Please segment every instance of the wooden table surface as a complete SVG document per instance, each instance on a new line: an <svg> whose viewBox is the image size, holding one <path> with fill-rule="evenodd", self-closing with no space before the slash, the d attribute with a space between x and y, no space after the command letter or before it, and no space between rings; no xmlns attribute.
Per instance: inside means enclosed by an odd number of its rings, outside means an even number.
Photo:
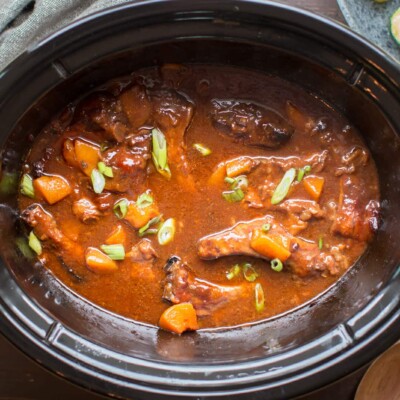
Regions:
<svg viewBox="0 0 400 400"><path fill-rule="evenodd" d="M24 355L0 336L0 400L20 400L24 399L35 400L71 399L78 400L100 400L105 398L77 387L56 376L45 370ZM353 399L356 387L364 371L364 369L355 373L339 382L316 393L302 397L297 400L348 400ZM343 22L343 18L335 0L281 0L282 3L298 6Z"/></svg>

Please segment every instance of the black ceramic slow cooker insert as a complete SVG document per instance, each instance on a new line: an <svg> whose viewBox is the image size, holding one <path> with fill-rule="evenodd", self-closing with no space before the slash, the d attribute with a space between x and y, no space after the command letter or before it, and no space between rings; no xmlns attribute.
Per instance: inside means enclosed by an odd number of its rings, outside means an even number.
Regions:
<svg viewBox="0 0 400 400"><path fill-rule="evenodd" d="M121 397L140 399L221 398L225 396L236 399L287 399L323 386L363 366L400 338L400 248L399 244L400 202L400 71L393 61L372 45L342 26L323 18L283 5L266 1L230 1L173 0L169 1L141 1L112 8L78 21L29 49L0 74L0 139L1 159L0 204L0 328L2 333L26 353L49 369L87 388ZM259 70L299 84L345 114L361 132L376 162L380 178L382 201L382 224L374 240L356 265L334 286L316 299L293 311L265 321L229 329L202 330L179 337L151 326L125 319L99 308L70 291L24 251L16 204L16 176L33 139L49 120L70 102L109 79L124 75L142 67L167 63L215 63Z"/></svg>

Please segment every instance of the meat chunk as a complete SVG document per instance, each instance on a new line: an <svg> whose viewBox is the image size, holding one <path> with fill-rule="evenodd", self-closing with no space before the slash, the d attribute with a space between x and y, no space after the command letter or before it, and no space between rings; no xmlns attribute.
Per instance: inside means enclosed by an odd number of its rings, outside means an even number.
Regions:
<svg viewBox="0 0 400 400"><path fill-rule="evenodd" d="M41 241L51 241L51 242L60 254L61 258L71 260L81 264L83 263L83 250L80 245L66 236L59 228L53 216L47 212L38 204L33 204L23 211L21 216L24 221L33 228L36 235Z"/></svg>
<svg viewBox="0 0 400 400"><path fill-rule="evenodd" d="M271 110L247 101L213 99L211 103L212 108L211 117L214 125L230 136L246 145L270 148L278 148L289 140L293 134L294 128L277 113Z"/></svg>
<svg viewBox="0 0 400 400"><path fill-rule="evenodd" d="M171 257L164 268L167 275L164 284L163 299L171 302L175 304L183 302L188 302L192 303L198 316L207 316L217 309L231 302L248 296L253 289L253 285L240 285L234 286L218 285L196 277L192 270L182 261L177 257Z"/></svg>
<svg viewBox="0 0 400 400"><path fill-rule="evenodd" d="M335 170L335 176L340 176L344 174L351 174L355 172L357 168L366 166L368 162L369 158L367 151L361 147L357 146L352 148L341 157L341 161L342 165Z"/></svg>
<svg viewBox="0 0 400 400"><path fill-rule="evenodd" d="M365 185L355 175L345 176L341 178L339 199L337 211L333 218L333 223L331 229L333 233L363 241L367 241L371 239L374 232L378 229L379 215L379 202L367 199L365 192L361 189Z"/></svg>
<svg viewBox="0 0 400 400"><path fill-rule="evenodd" d="M254 251L250 244L253 231L260 229L266 224L270 225L269 235L279 237L291 254L285 264L290 267L293 273L301 277L305 277L317 271L327 271L332 274L336 274L336 265L333 264L331 258L326 259L327 254L320 251L317 244L291 235L284 227L274 220L272 216L267 215L264 217L255 219L250 221L238 223L232 227L220 232L201 238L198 243L198 255L204 259L215 259L223 256L236 255L244 255L268 259L270 259Z"/></svg>
<svg viewBox="0 0 400 400"><path fill-rule="evenodd" d="M122 144L118 146L110 148L103 153L104 162L113 168L113 172L114 178L106 180L106 189L113 192L125 192L129 189L134 189L135 193L141 193L143 185L147 178L146 168L148 159L151 157L151 136L149 131L129 137L129 143Z"/></svg>
<svg viewBox="0 0 400 400"><path fill-rule="evenodd" d="M158 256L153 246L151 241L148 239L141 239L137 244L133 245L131 251L127 255L132 262L132 271L131 276L136 279L140 279L153 280L155 276L153 269L154 263Z"/></svg>
<svg viewBox="0 0 400 400"><path fill-rule="evenodd" d="M119 142L123 142L126 136L130 133L131 129L128 118L119 101L115 97L108 93L97 93L88 97L81 105L81 112L87 120L90 128L97 130L102 129L106 139L113 140Z"/></svg>
<svg viewBox="0 0 400 400"><path fill-rule="evenodd" d="M101 215L100 211L98 210L96 206L93 202L86 198L82 198L74 202L72 206L72 210L75 216L77 216L82 222L86 223L90 222L97 221Z"/></svg>
<svg viewBox="0 0 400 400"><path fill-rule="evenodd" d="M132 261L136 263L153 263L156 258L158 257L156 252L152 245L152 242L148 239L143 239L133 246L129 255Z"/></svg>

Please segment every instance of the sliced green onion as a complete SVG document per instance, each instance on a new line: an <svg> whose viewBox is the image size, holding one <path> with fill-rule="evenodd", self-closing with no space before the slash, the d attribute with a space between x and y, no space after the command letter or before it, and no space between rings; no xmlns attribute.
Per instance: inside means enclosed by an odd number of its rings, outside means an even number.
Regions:
<svg viewBox="0 0 400 400"><path fill-rule="evenodd" d="M318 247L321 251L323 247L323 238L321 237L319 237L318 243Z"/></svg>
<svg viewBox="0 0 400 400"><path fill-rule="evenodd" d="M152 158L155 166L158 172L162 175L169 179L171 177L171 173L170 169L168 165L167 150L167 145L165 137L163 133L158 129L152 129Z"/></svg>
<svg viewBox="0 0 400 400"><path fill-rule="evenodd" d="M95 169L93 169L91 173L91 178L93 189L96 194L101 194L105 186L105 179L103 175L104 174L101 174L99 170Z"/></svg>
<svg viewBox="0 0 400 400"><path fill-rule="evenodd" d="M98 169L100 173L107 177L112 178L114 177L113 172L111 167L107 166L106 165L104 162L99 162L98 165Z"/></svg>
<svg viewBox="0 0 400 400"><path fill-rule="evenodd" d="M16 192L18 186L17 181L18 183L18 177L17 173L13 172L5 172L4 170L2 177L0 181L0 193L6 194L7 195L12 194Z"/></svg>
<svg viewBox="0 0 400 400"><path fill-rule="evenodd" d="M303 168L300 168L298 171L297 177L297 181L300 182L301 182L305 174L305 172Z"/></svg>
<svg viewBox="0 0 400 400"><path fill-rule="evenodd" d="M262 229L263 232L266 233L271 229L271 224L269 223L265 223L267 224L263 224Z"/></svg>
<svg viewBox="0 0 400 400"><path fill-rule="evenodd" d="M238 202L244 199L244 195L243 191L239 188L236 189L231 191L226 191L222 192L222 197L229 202Z"/></svg>
<svg viewBox="0 0 400 400"><path fill-rule="evenodd" d="M197 143L195 143L194 145L193 143L193 148L199 152L202 156L207 156L211 154L212 153L211 149L208 148L201 144Z"/></svg>
<svg viewBox="0 0 400 400"><path fill-rule="evenodd" d="M234 178L229 177L225 177L224 181L229 184L231 185L235 183L236 182Z"/></svg>
<svg viewBox="0 0 400 400"><path fill-rule="evenodd" d="M107 142L104 142L100 144L100 151L103 152L107 150L110 146L111 145Z"/></svg>
<svg viewBox="0 0 400 400"><path fill-rule="evenodd" d="M289 191L291 185L295 178L296 174L296 169L292 168L285 173L282 179L276 188L272 196L271 200L271 204L275 204L274 205L279 203L285 198Z"/></svg>
<svg viewBox="0 0 400 400"><path fill-rule="evenodd" d="M140 208L145 208L153 204L154 200L150 193L148 192L146 192L138 196L136 203L136 205Z"/></svg>
<svg viewBox="0 0 400 400"><path fill-rule="evenodd" d="M277 258L271 260L271 269L275 271L276 272L281 272L283 268L283 264L281 260Z"/></svg>
<svg viewBox="0 0 400 400"><path fill-rule="evenodd" d="M29 239L28 243L30 248L38 255L40 255L42 252L42 248L41 244L39 240L36 236L32 230L29 235Z"/></svg>
<svg viewBox="0 0 400 400"><path fill-rule="evenodd" d="M162 225L158 231L158 236L157 234L158 241L160 245L165 245L171 242L173 239L175 235L176 227L175 219L173 218L168 218Z"/></svg>
<svg viewBox="0 0 400 400"><path fill-rule="evenodd" d="M158 232L158 231L159 230L154 228L150 230L149 228L153 225L154 225L158 224L161 220L162 218L162 214L159 214L161 215L155 217L149 221L149 222L139 229L138 233L140 238L141 237L144 236L148 234L154 234Z"/></svg>
<svg viewBox="0 0 400 400"><path fill-rule="evenodd" d="M35 193L33 185L33 180L31 176L27 174L24 174L21 180L20 189L21 193L26 196L34 199Z"/></svg>
<svg viewBox="0 0 400 400"><path fill-rule="evenodd" d="M239 264L235 264L226 274L226 276L228 280L232 280L235 276L236 278L240 273L241 269Z"/></svg>
<svg viewBox="0 0 400 400"><path fill-rule="evenodd" d="M111 245L102 245L100 246L102 251L106 254L113 260L124 260L125 258L125 250L123 245L121 244L113 244Z"/></svg>
<svg viewBox="0 0 400 400"><path fill-rule="evenodd" d="M303 168L305 173L309 173L311 170L311 166L309 165L307 165Z"/></svg>
<svg viewBox="0 0 400 400"><path fill-rule="evenodd" d="M263 289L260 283L257 283L255 286L255 305L257 312L261 312L264 308L265 304L265 298Z"/></svg>
<svg viewBox="0 0 400 400"><path fill-rule="evenodd" d="M113 209L114 213L117 217L117 218L121 219L125 217L127 213L128 209L129 203L127 199L120 199L114 204Z"/></svg>
<svg viewBox="0 0 400 400"><path fill-rule="evenodd" d="M241 175L235 178L226 177L224 180L225 182L230 184L231 189L234 190L238 188L244 190L246 190L248 186L248 180L246 176L245 175Z"/></svg>
<svg viewBox="0 0 400 400"><path fill-rule="evenodd" d="M250 263L245 263L243 266L243 275L245 279L249 282L251 282L255 281L258 276L257 272L255 270Z"/></svg>
<svg viewBox="0 0 400 400"><path fill-rule="evenodd" d="M31 248L30 248L26 237L17 237L15 241L16 245L21 253L24 257L29 259L32 258L33 254Z"/></svg>

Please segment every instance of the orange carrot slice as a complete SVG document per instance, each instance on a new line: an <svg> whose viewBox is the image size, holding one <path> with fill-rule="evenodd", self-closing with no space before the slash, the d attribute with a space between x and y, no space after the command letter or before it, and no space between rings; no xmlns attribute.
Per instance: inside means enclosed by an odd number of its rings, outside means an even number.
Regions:
<svg viewBox="0 0 400 400"><path fill-rule="evenodd" d="M117 226L108 237L105 241L106 244L124 244L126 239L126 234L124 228L121 226L123 225L117 225Z"/></svg>
<svg viewBox="0 0 400 400"><path fill-rule="evenodd" d="M321 195L324 185L325 178L313 175L309 175L303 179L303 183L304 187L310 196L316 201L318 201Z"/></svg>
<svg viewBox="0 0 400 400"><path fill-rule="evenodd" d="M269 259L277 258L283 262L287 260L290 256L291 252L280 243L278 239L273 237L270 235L265 233L260 230L255 230L252 235L250 247L254 250L261 255Z"/></svg>
<svg viewBox="0 0 400 400"><path fill-rule="evenodd" d="M218 185L223 183L226 175L226 167L225 162L220 162L222 163L218 164L216 168L208 180L208 183L211 185Z"/></svg>
<svg viewBox="0 0 400 400"><path fill-rule="evenodd" d="M55 175L48 175L46 176L42 176L34 180L33 183L36 192L40 193L49 204L53 204L61 200L70 194L72 190L68 182L63 178L59 176Z"/></svg>
<svg viewBox="0 0 400 400"><path fill-rule="evenodd" d="M92 143L80 139L76 139L74 146L76 159L81 170L88 176L90 176L93 169L97 168L97 163L101 160L100 151L100 147Z"/></svg>
<svg viewBox="0 0 400 400"><path fill-rule="evenodd" d="M106 274L114 272L118 269L117 263L108 256L102 252L98 249L93 247L89 247L86 252L85 255L86 264L89 270L96 273L101 274Z"/></svg>
<svg viewBox="0 0 400 400"><path fill-rule="evenodd" d="M160 318L159 322L159 326L163 329L179 334L183 333L184 331L191 330L196 330L199 328L197 318L196 311L191 303L180 303L170 307L164 311Z"/></svg>
<svg viewBox="0 0 400 400"><path fill-rule="evenodd" d="M131 202L128 207L128 211L125 218L134 228L138 229L142 227L148 223L151 219L159 215L159 210L155 203L143 208L139 207L136 203Z"/></svg>
<svg viewBox="0 0 400 400"><path fill-rule="evenodd" d="M226 164L226 175L231 178L244 174L248 173L259 163L254 160L248 157L239 157L239 158L229 161Z"/></svg>

